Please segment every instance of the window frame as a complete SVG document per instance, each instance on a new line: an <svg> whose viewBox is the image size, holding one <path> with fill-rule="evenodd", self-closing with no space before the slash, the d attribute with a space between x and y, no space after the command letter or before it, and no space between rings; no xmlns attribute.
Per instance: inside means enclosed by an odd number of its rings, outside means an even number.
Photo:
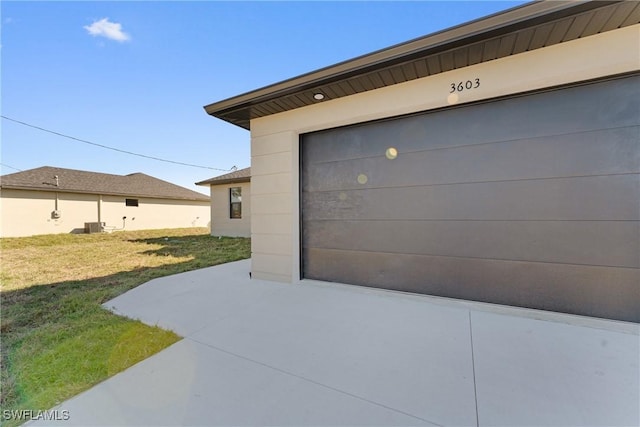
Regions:
<svg viewBox="0 0 640 427"><path fill-rule="evenodd" d="M229 187L229 219L242 219L242 187ZM234 201L234 198L238 200Z"/></svg>
<svg viewBox="0 0 640 427"><path fill-rule="evenodd" d="M127 198L125 198L125 206L128 207L139 207L139 199Z"/></svg>

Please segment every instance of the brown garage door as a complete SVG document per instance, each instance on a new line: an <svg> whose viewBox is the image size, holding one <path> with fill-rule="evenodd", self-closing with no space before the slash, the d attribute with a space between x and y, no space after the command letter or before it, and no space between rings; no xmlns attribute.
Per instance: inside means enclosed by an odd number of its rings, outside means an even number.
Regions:
<svg viewBox="0 0 640 427"><path fill-rule="evenodd" d="M302 277L314 279L640 322L640 76L636 75L504 99L307 134L301 137Z"/></svg>

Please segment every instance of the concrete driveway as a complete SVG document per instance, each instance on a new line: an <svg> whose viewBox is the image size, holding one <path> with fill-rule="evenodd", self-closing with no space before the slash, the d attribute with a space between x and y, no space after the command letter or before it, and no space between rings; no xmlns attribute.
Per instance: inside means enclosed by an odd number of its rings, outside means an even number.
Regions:
<svg viewBox="0 0 640 427"><path fill-rule="evenodd" d="M357 425L414 426L636 426L640 424L639 366L640 346L638 325L392 292L345 285L309 281L299 286L249 279L250 261L241 261L150 281L104 305L117 313L176 331L185 339L62 404L57 410L69 410L70 419L58 425L188 425L353 426ZM32 425L52 425L49 421Z"/></svg>

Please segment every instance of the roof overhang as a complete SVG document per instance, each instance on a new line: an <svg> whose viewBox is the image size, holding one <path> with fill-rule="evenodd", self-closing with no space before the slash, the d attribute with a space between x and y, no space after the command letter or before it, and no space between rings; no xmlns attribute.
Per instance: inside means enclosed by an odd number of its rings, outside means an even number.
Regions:
<svg viewBox="0 0 640 427"><path fill-rule="evenodd" d="M211 198L203 193L199 198L193 197L164 196L160 195L153 195L141 193L129 193L109 191L102 192L71 188L47 187L37 187L26 185L12 185L2 184L0 187L0 191L7 190L36 191L36 192L85 194L122 197L131 198L140 198L164 200L179 200L190 201L209 202Z"/></svg>
<svg viewBox="0 0 640 427"><path fill-rule="evenodd" d="M351 95L493 60L612 30L640 22L640 2L634 1L555 1L533 2L362 56L205 106L205 110L208 114L249 130L251 120L333 99ZM323 101L313 98L318 93L325 95Z"/></svg>
<svg viewBox="0 0 640 427"><path fill-rule="evenodd" d="M242 178L219 179L213 179L197 182L194 184L199 185L203 185L207 186L214 185L218 185L238 183L248 182L252 181L250 177L246 177Z"/></svg>
<svg viewBox="0 0 640 427"><path fill-rule="evenodd" d="M233 171L229 173L198 182L194 183L197 185L217 185L230 184L237 183L250 182L251 178L251 167Z"/></svg>

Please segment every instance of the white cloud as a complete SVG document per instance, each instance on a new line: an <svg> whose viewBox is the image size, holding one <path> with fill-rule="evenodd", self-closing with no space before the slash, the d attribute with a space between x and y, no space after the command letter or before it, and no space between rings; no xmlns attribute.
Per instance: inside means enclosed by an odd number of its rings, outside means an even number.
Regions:
<svg viewBox="0 0 640 427"><path fill-rule="evenodd" d="M90 25L82 27L87 30L90 35L95 36L99 36L103 37L120 42L124 42L130 40L130 35L122 31L122 25L119 23L110 22L108 18L104 18L94 22Z"/></svg>

